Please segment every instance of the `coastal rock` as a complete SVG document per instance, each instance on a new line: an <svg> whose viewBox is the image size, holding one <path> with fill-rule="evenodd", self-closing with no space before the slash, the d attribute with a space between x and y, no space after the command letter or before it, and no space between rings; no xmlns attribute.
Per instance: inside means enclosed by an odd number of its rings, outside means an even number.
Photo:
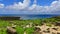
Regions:
<svg viewBox="0 0 60 34"><path fill-rule="evenodd" d="M49 33L51 32L49 31L45 31L45 30L42 32Z"/></svg>
<svg viewBox="0 0 60 34"><path fill-rule="evenodd" d="M7 27L7 34L17 34L16 30L11 27Z"/></svg>
<svg viewBox="0 0 60 34"><path fill-rule="evenodd" d="M35 27L35 31L38 31L36 32L41 31L41 29L37 27Z"/></svg>
<svg viewBox="0 0 60 34"><path fill-rule="evenodd" d="M31 25L26 25L26 28L29 28L30 26Z"/></svg>
<svg viewBox="0 0 60 34"><path fill-rule="evenodd" d="M57 21L56 26L60 26L60 22L58 22Z"/></svg>
<svg viewBox="0 0 60 34"><path fill-rule="evenodd" d="M37 31L33 32L33 34L42 34L44 32L35 32Z"/></svg>
<svg viewBox="0 0 60 34"><path fill-rule="evenodd" d="M52 34L57 34L53 32L52 32Z"/></svg>
<svg viewBox="0 0 60 34"><path fill-rule="evenodd" d="M56 33L59 34L60 34L60 33Z"/></svg>
<svg viewBox="0 0 60 34"><path fill-rule="evenodd" d="M59 29L57 28L51 28L57 31Z"/></svg>
<svg viewBox="0 0 60 34"><path fill-rule="evenodd" d="M11 24L13 25L10 27L14 28L18 25Z"/></svg>

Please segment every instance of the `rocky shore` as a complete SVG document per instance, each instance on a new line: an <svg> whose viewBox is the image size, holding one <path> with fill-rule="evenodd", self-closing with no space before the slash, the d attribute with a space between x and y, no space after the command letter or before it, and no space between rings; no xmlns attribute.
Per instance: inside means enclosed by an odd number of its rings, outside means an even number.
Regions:
<svg viewBox="0 0 60 34"><path fill-rule="evenodd" d="M60 26L57 24L53 25L55 24L51 24L51 26L46 26L48 25L44 23L43 25L39 26L40 25L34 26L34 32L31 33L34 34L60 34ZM7 27L7 32L10 34L10 33L13 34L17 34L15 29L13 29L17 26L15 25L11 26L13 27ZM25 27L22 28L28 28L32 27L32 23L30 25L26 25ZM27 34L27 32L25 31L22 33ZM59 22L59 24L60 24L60 23Z"/></svg>
<svg viewBox="0 0 60 34"><path fill-rule="evenodd" d="M0 34L60 34L60 17L53 17L51 18L40 19L28 20L0 20Z"/></svg>

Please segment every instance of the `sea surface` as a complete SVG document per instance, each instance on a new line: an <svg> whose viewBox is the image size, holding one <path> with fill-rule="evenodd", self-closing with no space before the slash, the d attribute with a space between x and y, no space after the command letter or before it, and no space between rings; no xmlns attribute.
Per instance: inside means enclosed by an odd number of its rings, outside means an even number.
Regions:
<svg viewBox="0 0 60 34"><path fill-rule="evenodd" d="M0 14L0 18L1 16L12 17L21 17L19 18L24 20L29 19L35 19L46 18L50 18L56 16L60 16L60 15L49 15L43 14L45 15L39 14L41 15L35 15L31 14L31 15L19 14Z"/></svg>

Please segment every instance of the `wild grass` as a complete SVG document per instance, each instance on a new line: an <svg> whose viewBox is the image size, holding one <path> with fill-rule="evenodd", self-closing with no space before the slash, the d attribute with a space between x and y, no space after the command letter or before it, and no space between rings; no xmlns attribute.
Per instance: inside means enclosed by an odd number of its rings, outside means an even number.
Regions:
<svg viewBox="0 0 60 34"><path fill-rule="evenodd" d="M60 19L58 18L47 18L45 19L40 19L28 20L11 20L14 22L12 23L11 24L9 20L0 20L0 34L7 34L6 29L7 31L6 27L8 26L12 26L12 24L16 25L16 28L17 34L24 34L25 31L27 34L32 34L34 31L34 27L36 24L41 26L43 24L41 23L46 23L48 25L46 26L51 26L51 23L55 23L60 21ZM22 28L25 27L27 24L28 26L31 22L33 24L32 27L26 28Z"/></svg>

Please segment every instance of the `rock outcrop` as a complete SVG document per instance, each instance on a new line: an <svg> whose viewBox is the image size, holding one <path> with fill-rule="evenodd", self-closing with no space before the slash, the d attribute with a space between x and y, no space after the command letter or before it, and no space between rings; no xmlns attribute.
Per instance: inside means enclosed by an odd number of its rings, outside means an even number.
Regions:
<svg viewBox="0 0 60 34"><path fill-rule="evenodd" d="M17 34L17 33L15 29L11 27L7 27L7 34Z"/></svg>

